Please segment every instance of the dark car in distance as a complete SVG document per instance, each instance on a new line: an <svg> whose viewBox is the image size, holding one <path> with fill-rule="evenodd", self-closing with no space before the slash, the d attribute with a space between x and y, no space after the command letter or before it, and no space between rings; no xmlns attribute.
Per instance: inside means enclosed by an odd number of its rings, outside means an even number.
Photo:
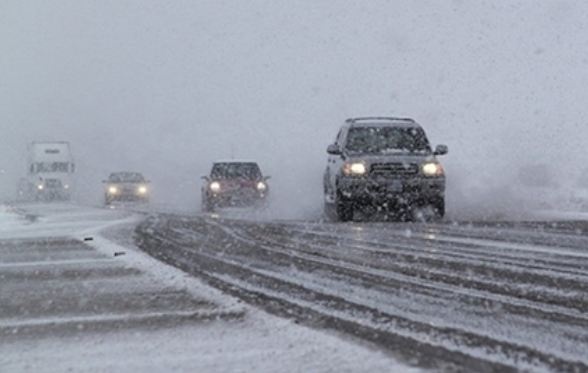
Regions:
<svg viewBox="0 0 588 373"><path fill-rule="evenodd" d="M267 181L269 177L263 175L259 166L256 161L248 161L231 160L227 161L218 161L214 162L209 175L203 177L204 181L201 192L202 200L202 209L205 213L213 211L217 208L228 207L259 207L265 205L269 194L269 187Z"/></svg>

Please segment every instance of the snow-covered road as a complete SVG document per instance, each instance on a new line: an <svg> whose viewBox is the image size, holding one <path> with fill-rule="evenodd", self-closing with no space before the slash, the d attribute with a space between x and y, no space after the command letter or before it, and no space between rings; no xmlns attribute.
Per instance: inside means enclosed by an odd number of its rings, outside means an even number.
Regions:
<svg viewBox="0 0 588 373"><path fill-rule="evenodd" d="M122 210L108 210L64 204L0 207L0 371L62 372L67 371L109 372L116 371L264 372L405 371L413 369L395 359L383 349L333 331L317 330L298 325L291 319L278 318L244 304L238 299L223 294L185 273L161 263L134 247L132 237L135 225L143 219L142 215Z"/></svg>
<svg viewBox="0 0 588 373"><path fill-rule="evenodd" d="M204 278L211 284L272 312L318 327L346 332L366 339L416 362L419 366L440 368L444 370L489 371L527 370L536 371L588 371L588 223L581 222L453 224L361 223L335 224L316 222L259 222L224 218L214 215L193 218L169 215L155 215L139 227L140 247L155 257Z"/></svg>

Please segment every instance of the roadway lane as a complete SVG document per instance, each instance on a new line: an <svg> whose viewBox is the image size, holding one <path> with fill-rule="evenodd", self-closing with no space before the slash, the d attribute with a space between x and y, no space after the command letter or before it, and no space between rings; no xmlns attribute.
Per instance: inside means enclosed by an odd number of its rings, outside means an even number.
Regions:
<svg viewBox="0 0 588 373"><path fill-rule="evenodd" d="M331 329L361 337L423 367L472 371L543 370L588 372L588 224L582 223L421 224L361 223L336 224L313 222L258 222L205 216L194 218L157 214L138 227L139 244L142 249L163 261L199 276L219 288L271 312L317 327Z"/></svg>

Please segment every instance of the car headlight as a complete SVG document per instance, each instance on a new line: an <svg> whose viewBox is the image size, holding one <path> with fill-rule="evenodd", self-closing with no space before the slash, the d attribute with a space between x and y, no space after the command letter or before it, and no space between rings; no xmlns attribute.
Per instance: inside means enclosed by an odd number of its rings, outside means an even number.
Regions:
<svg viewBox="0 0 588 373"><path fill-rule="evenodd" d="M444 174L444 170L440 163L433 162L427 162L422 165L422 171L425 176L441 176Z"/></svg>
<svg viewBox="0 0 588 373"><path fill-rule="evenodd" d="M267 190L267 185L263 182L258 182L257 185L257 189L259 192L263 192Z"/></svg>
<svg viewBox="0 0 588 373"><path fill-rule="evenodd" d="M110 186L108 189L108 193L113 195L118 193L118 188L114 186Z"/></svg>
<svg viewBox="0 0 588 373"><path fill-rule="evenodd" d="M66 184L62 187L64 187L64 189L68 190L70 187L68 184Z"/></svg>
<svg viewBox="0 0 588 373"><path fill-rule="evenodd" d="M215 182L210 183L209 187L212 192L219 192L221 190L221 186L219 182L213 181Z"/></svg>
<svg viewBox="0 0 588 373"><path fill-rule="evenodd" d="M43 190L44 189L44 185L42 184L40 184L37 186L38 190Z"/></svg>
<svg viewBox="0 0 588 373"><path fill-rule="evenodd" d="M365 175L367 171L365 164L360 162L357 162L353 163L348 163L344 164L343 169L343 173L348 176L353 175L358 176Z"/></svg>
<svg viewBox="0 0 588 373"><path fill-rule="evenodd" d="M147 194L148 190L149 189L145 186L139 186L138 191L138 193L143 195L146 194Z"/></svg>

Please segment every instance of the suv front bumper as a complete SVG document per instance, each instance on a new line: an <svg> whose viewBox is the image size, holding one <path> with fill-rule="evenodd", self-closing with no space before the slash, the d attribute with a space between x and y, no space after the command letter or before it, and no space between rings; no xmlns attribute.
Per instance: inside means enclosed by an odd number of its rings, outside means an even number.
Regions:
<svg viewBox="0 0 588 373"><path fill-rule="evenodd" d="M369 203L378 203L393 202L410 203L422 201L432 201L440 198L444 198L445 190L445 177L426 177L396 178L377 179L356 177L342 177L338 178L337 187L338 191L344 199Z"/></svg>

